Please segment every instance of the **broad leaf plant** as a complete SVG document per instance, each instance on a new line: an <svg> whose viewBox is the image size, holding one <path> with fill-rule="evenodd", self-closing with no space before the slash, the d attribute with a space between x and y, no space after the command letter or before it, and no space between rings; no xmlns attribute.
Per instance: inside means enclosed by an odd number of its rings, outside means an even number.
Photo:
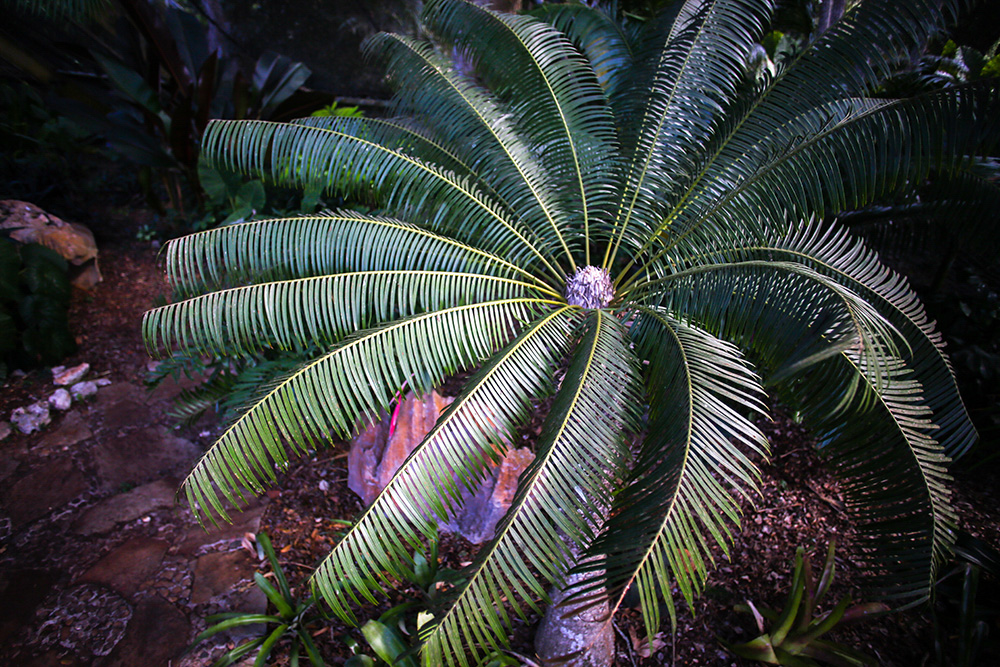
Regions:
<svg viewBox="0 0 1000 667"><path fill-rule="evenodd" d="M458 372L471 372L461 392L387 486L318 567L312 582L337 615L352 621L352 608L413 571L413 552L501 457L539 399L553 396L532 464L521 476L512 507L423 631L422 655L427 664L465 664L503 644L509 615L539 606L572 568L585 575L570 600L617 608L627 588L637 586L648 632L657 631L661 599L674 618L673 589L689 602L703 587L717 544L724 553L741 515L741 498L753 498L768 445L755 423L771 394L802 414L845 493L881 596L901 602L926 599L953 537L947 465L977 439L938 334L908 284L838 223L837 213L896 199L929 178L958 185L963 197L997 189L975 171L1000 136L998 84L987 80L901 99L874 97L879 83L963 9L959 0L856 0L830 29L769 59L760 46L775 8L768 0L687 0L635 30L583 5L547 6L539 16L498 14L463 0L427 0L422 19L427 40L387 33L368 39L366 54L384 63L395 92L393 113L387 118L314 117L291 122L219 121L209 126L203 145L212 165L291 186L317 187L363 204L367 213L346 210L237 224L187 236L167 245L167 272L180 300L147 313L143 328L152 354L254 355L271 348L309 354L309 360L270 382L197 464L182 486L198 516L227 518L227 508L262 490L289 460L378 418L404 385L423 394Z"/></svg>

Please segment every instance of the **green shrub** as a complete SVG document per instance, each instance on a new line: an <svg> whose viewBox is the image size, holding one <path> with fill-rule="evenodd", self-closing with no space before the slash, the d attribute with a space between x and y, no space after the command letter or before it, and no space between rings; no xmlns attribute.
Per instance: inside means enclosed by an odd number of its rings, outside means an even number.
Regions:
<svg viewBox="0 0 1000 667"><path fill-rule="evenodd" d="M19 244L0 236L0 378L5 377L9 367L26 367L55 364L76 350L75 341L69 330L68 311L71 294L67 263L58 253L38 244Z"/></svg>

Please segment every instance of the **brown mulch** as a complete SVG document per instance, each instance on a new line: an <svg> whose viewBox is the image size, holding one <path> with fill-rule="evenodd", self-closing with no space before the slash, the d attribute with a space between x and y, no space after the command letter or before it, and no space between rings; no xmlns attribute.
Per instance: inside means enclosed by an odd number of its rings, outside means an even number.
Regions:
<svg viewBox="0 0 1000 667"><path fill-rule="evenodd" d="M843 509L843 499L836 481L824 470L806 432L778 410L774 421L762 425L773 444L771 463L762 463L762 496L744 506L743 531L736 536L728 557L719 553L717 569L710 575L705 592L690 611L681 603L677 632L672 634L668 626L650 642L644 638L638 610L624 609L615 620L619 665L745 665L722 649L717 639L746 640L756 634L751 617L734 613L733 605L748 599L759 605L781 607L789 585L795 548L803 545L820 564L830 539L837 538L837 579L829 599L834 601L845 595L864 600L853 529ZM93 293L75 295L70 318L81 349L66 363L89 362L96 370L143 367L145 356L139 331L139 317L167 292L155 248L124 234L101 247L101 265L105 280ZM347 489L345 449L340 445L293 464L269 495L271 500L261 526L271 537L292 584L298 587L335 542L344 525L362 509L356 496ZM927 612L919 608L860 624L831 637L875 657L878 665L908 667L933 663L933 632ZM957 480L956 503L962 528L996 547L1000 546L1000 507L995 491L995 473L976 471ZM341 664L349 654L346 641L351 637L364 645L359 631L334 620L316 638L328 664ZM41 370L12 380L0 388L0 410L5 414L37 393ZM441 559L446 566L456 568L473 558L476 547L450 535L442 540ZM538 618L531 618L516 622L512 645L519 654L530 655L532 630ZM416 594L411 588L394 592L379 606L361 611L361 622ZM523 436L529 441L538 424L525 428ZM286 664L287 658L279 656L274 664Z"/></svg>

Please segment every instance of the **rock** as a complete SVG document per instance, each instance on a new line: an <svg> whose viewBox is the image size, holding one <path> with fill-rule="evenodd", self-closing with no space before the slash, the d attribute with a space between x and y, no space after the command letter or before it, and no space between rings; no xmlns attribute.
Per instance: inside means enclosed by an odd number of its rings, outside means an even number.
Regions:
<svg viewBox="0 0 1000 667"><path fill-rule="evenodd" d="M246 590L237 592L229 598L226 608L235 612L257 614L261 615L267 613L268 601L265 593L255 584L246 588ZM230 640L237 643L244 639L260 637L265 631L267 627L264 623L246 626L238 626L226 632Z"/></svg>
<svg viewBox="0 0 1000 667"><path fill-rule="evenodd" d="M97 385L92 381L86 381L74 384L70 389L70 392L74 400L83 400L95 395L98 390Z"/></svg>
<svg viewBox="0 0 1000 667"><path fill-rule="evenodd" d="M52 369L53 377L53 384L61 386L66 386L74 384L80 381L89 372L90 368L89 363L83 363L74 367L66 368L61 366Z"/></svg>
<svg viewBox="0 0 1000 667"><path fill-rule="evenodd" d="M71 460L65 459L45 464L11 485L5 495L4 504L15 529L40 517L74 499L86 490L87 484L83 473L77 469Z"/></svg>
<svg viewBox="0 0 1000 667"><path fill-rule="evenodd" d="M200 454L200 449L188 440L176 436L162 425L128 432L118 436L100 440L93 451L93 461L104 489L114 489L125 483L142 483L164 474L185 471ZM142 418L134 415L133 421Z"/></svg>
<svg viewBox="0 0 1000 667"><path fill-rule="evenodd" d="M40 430L52 422L48 405L44 403L36 403L25 407L17 408L12 412L11 421L23 434L30 434Z"/></svg>
<svg viewBox="0 0 1000 667"><path fill-rule="evenodd" d="M92 411L99 415L103 415L102 428L106 432L125 430L146 424L160 422L159 418L152 413L157 410L162 410L163 404L156 406L147 405L144 401L148 393L143 387L127 382L119 382L99 391L92 406Z"/></svg>
<svg viewBox="0 0 1000 667"><path fill-rule="evenodd" d="M49 405L53 408L60 411L66 411L72 406L72 398L69 392L65 389L60 388L51 395L48 400Z"/></svg>
<svg viewBox="0 0 1000 667"><path fill-rule="evenodd" d="M194 578L191 596L191 604L202 604L217 596L231 592L237 583L245 579L252 579L255 571L255 564L246 551L240 551L207 554L197 559L194 570Z"/></svg>
<svg viewBox="0 0 1000 667"><path fill-rule="evenodd" d="M33 453L47 453L64 450L90 438L94 435L77 410L73 410L67 413L58 427L40 438L33 449Z"/></svg>
<svg viewBox="0 0 1000 667"><path fill-rule="evenodd" d="M103 387L108 386L112 384L111 380L107 378L97 378L94 382L97 387Z"/></svg>
<svg viewBox="0 0 1000 667"><path fill-rule="evenodd" d="M471 498L465 493L466 497L458 516L441 526L440 530L459 534L473 544L480 544L492 538L497 523L506 514L516 492L519 477L535 458L533 453L528 447L508 451L500 464L493 467L490 475Z"/></svg>
<svg viewBox="0 0 1000 667"><path fill-rule="evenodd" d="M16 471L20 464L20 461L15 458L6 456L0 456L0 484L8 478ZM4 512L0 509L0 516L1 518ZM0 536L2 536L2 529L0 529ZM2 524L2 519L0 519L0 524Z"/></svg>
<svg viewBox="0 0 1000 667"><path fill-rule="evenodd" d="M441 412L452 401L433 391L426 397L408 396L400 405L395 432L389 438L389 419L385 418L367 429L353 440L348 456L348 487L359 495L366 506L370 504L389 481L402 463L435 424Z"/></svg>
<svg viewBox="0 0 1000 667"><path fill-rule="evenodd" d="M176 607L160 598L154 596L141 600L136 604L133 615L125 631L125 635L106 659L95 662L95 667L135 667L139 665L154 666L176 664L175 661L184 650L189 640L190 624L186 616Z"/></svg>
<svg viewBox="0 0 1000 667"><path fill-rule="evenodd" d="M218 526L209 525L205 528L198 526L193 526L180 541L178 553L185 556L190 556L206 545L221 545L227 543L238 543L246 533L256 534L260 528L261 519L267 504L267 500L257 500L255 504L241 511L226 509L233 523L227 523L220 520Z"/></svg>
<svg viewBox="0 0 1000 667"><path fill-rule="evenodd" d="M369 505L390 480L401 464L432 428L443 410L452 401L433 392L426 398L408 397L400 406L396 428L390 439L389 434L389 419L385 418L358 435L353 441L348 456L348 486L360 496L365 505ZM519 476L535 458L528 448L509 450L499 465L494 465L474 495L463 489L463 508L439 529L443 531L457 533L476 545L491 538L497 523L507 511L516 491Z"/></svg>
<svg viewBox="0 0 1000 667"><path fill-rule="evenodd" d="M174 505L176 483L165 480L158 480L123 493L107 498L85 512L73 525L73 531L85 535L93 535L108 532L118 524L135 520L156 509L169 508Z"/></svg>
<svg viewBox="0 0 1000 667"><path fill-rule="evenodd" d="M166 541L145 537L135 537L114 549L106 555L78 579L78 583L92 583L106 585L128 598L132 597L158 569L169 547Z"/></svg>
<svg viewBox="0 0 1000 667"><path fill-rule="evenodd" d="M14 200L0 201L0 229L14 229L10 234L11 238L21 243L37 243L52 249L66 259L73 267L70 278L73 285L86 290L91 289L102 280L97 263L98 250L93 235L87 227L76 223L68 223L57 217L48 214L30 203Z"/></svg>
<svg viewBox="0 0 1000 667"><path fill-rule="evenodd" d="M0 441L2 441L9 437L13 431L10 423L2 420L0 420Z"/></svg>

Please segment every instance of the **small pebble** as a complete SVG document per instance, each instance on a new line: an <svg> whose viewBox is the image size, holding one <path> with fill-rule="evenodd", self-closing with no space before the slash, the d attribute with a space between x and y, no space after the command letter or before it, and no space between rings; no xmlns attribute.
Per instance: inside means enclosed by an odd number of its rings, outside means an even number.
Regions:
<svg viewBox="0 0 1000 667"><path fill-rule="evenodd" d="M71 385L81 380L90 370L90 366L87 362L77 366L65 369L58 373L53 373L53 380L54 384L62 386Z"/></svg>
<svg viewBox="0 0 1000 667"><path fill-rule="evenodd" d="M41 403L36 403L28 406L15 409L12 413L11 418L12 424L18 428L23 434L29 434L40 430L52 422L49 409L47 404Z"/></svg>
<svg viewBox="0 0 1000 667"><path fill-rule="evenodd" d="M72 403L72 398L68 390L60 388L51 395L48 400L49 405L53 408L60 411L64 411L69 409Z"/></svg>
<svg viewBox="0 0 1000 667"><path fill-rule="evenodd" d="M80 400L88 398L96 394L97 392L97 385L92 381L87 381L74 384L70 389L70 392L74 400Z"/></svg>

